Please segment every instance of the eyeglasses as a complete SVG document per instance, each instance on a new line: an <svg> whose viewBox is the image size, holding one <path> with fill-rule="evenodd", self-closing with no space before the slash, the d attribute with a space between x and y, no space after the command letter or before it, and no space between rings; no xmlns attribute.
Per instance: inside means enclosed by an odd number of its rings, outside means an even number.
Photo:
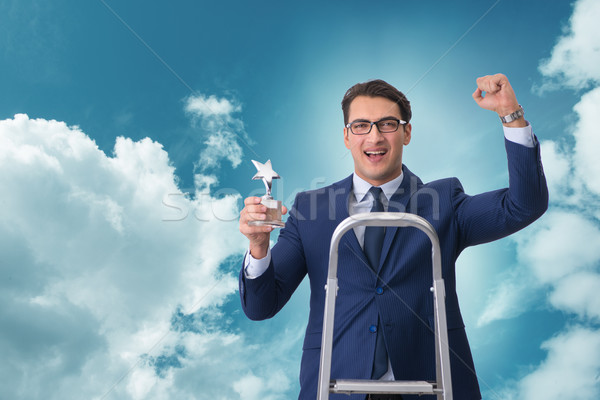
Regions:
<svg viewBox="0 0 600 400"><path fill-rule="evenodd" d="M377 127L380 133L389 133L396 132L400 125L404 125L408 123L406 121L388 117L383 119L373 122L365 120L357 120L347 124L345 128L349 128L352 133L356 135L365 135L370 133L372 129L373 125L377 125Z"/></svg>

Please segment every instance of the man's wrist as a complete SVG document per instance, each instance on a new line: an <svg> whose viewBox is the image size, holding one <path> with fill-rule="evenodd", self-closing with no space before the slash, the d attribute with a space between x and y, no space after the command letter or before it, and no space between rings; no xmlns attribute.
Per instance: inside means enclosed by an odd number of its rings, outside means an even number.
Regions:
<svg viewBox="0 0 600 400"><path fill-rule="evenodd" d="M270 249L268 249L266 256L260 259L257 259L248 251L245 257L244 264L244 273L247 279L255 279L259 277L268 269L271 259Z"/></svg>
<svg viewBox="0 0 600 400"><path fill-rule="evenodd" d="M507 111L507 109L499 110L498 114L504 126L509 127L523 127L528 126L524 118L524 111L521 105L519 105L512 108L511 111Z"/></svg>
<svg viewBox="0 0 600 400"><path fill-rule="evenodd" d="M264 246L258 245L256 246L250 245L249 250L250 255L255 259L260 260L258 259L263 259L267 255L269 247L268 246Z"/></svg>

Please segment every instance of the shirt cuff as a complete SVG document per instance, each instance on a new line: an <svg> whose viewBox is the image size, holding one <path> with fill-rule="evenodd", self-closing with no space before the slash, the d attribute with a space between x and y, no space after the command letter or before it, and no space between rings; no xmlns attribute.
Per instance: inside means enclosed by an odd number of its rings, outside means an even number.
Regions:
<svg viewBox="0 0 600 400"><path fill-rule="evenodd" d="M271 259L271 252L269 247L267 253L265 257L261 259L256 259L251 255L249 249L246 253L244 261L244 274L247 279L254 279L259 277L268 269Z"/></svg>
<svg viewBox="0 0 600 400"><path fill-rule="evenodd" d="M527 127L509 127L503 126L505 138L510 141L531 148L535 147L537 141L533 133L532 128L527 120Z"/></svg>

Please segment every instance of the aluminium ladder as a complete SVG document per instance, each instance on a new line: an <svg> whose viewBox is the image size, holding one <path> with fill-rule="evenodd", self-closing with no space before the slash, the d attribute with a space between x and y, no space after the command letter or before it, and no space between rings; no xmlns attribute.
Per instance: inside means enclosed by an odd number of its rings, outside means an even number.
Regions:
<svg viewBox="0 0 600 400"><path fill-rule="evenodd" d="M327 278L323 323L322 341L318 387L318 400L325 400L329 398L329 393L359 394L395 394L436 395L438 400L452 400L452 392L445 299L445 288L442 276L441 259L441 254L438 236L431 224L423 218L413 214L396 212L372 212L356 214L347 218L338 225L334 232L331 240L329 265ZM436 381L390 381L368 380L347 380L339 379L330 381L335 305L338 287L337 282L338 254L339 243L343 235L348 231L359 225L374 226L414 227L424 232L429 238L432 244L433 284L431 289L434 299L434 323L436 370Z"/></svg>

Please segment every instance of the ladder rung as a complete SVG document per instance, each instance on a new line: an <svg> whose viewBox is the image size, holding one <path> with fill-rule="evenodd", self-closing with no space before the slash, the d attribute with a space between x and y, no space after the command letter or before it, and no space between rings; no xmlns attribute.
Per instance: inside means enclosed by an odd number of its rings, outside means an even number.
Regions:
<svg viewBox="0 0 600 400"><path fill-rule="evenodd" d="M330 383L330 392L335 393L340 393L349 394L353 393L378 394L435 394L434 389L434 383L425 381L391 381L369 380L332 380Z"/></svg>

